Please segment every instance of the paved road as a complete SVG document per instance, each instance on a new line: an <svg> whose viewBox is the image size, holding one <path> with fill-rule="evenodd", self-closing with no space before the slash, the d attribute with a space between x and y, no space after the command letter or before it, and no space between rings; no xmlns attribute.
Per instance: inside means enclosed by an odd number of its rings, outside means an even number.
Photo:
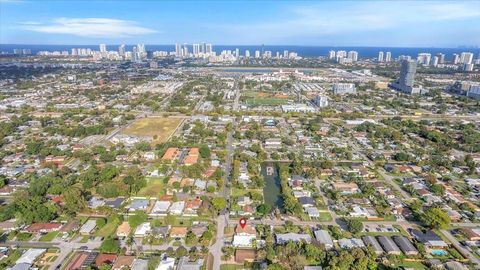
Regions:
<svg viewBox="0 0 480 270"><path fill-rule="evenodd" d="M459 252L463 256L467 258L473 263L475 264L477 269L480 269L480 260L473 254L462 246L454 236L447 230L441 230L441 232L452 244Z"/></svg>

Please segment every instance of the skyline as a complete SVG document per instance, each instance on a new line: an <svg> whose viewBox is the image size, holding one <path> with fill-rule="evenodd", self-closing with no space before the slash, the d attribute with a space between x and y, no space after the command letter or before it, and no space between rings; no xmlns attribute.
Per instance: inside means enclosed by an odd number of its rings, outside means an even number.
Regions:
<svg viewBox="0 0 480 270"><path fill-rule="evenodd" d="M401 47L435 47L453 48L461 46L474 47L480 45L480 28L474 26L480 25L480 1L439 2L435 1L367 2L279 2L179 2L129 2L95 1L91 2L75 1L67 3L51 1L40 2L7 0L1 0L0 4L1 44L27 44L44 45L51 44L86 45L103 43L110 44L163 44L207 42L224 45L248 45L259 44L301 46L349 46L372 47L382 46ZM401 10L409 16L390 16L392 10Z"/></svg>

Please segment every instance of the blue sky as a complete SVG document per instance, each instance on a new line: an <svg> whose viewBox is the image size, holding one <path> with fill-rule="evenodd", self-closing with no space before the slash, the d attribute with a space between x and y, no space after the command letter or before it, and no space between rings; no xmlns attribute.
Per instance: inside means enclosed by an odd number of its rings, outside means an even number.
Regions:
<svg viewBox="0 0 480 270"><path fill-rule="evenodd" d="M73 45L106 43L111 44L133 44L141 42L148 44L162 44L206 42L225 45L249 45L258 44L281 45L356 46L396 46L455 47L460 45L480 46L480 1L341 1L195 1L83 1L50 1L0 0L0 44L64 44Z"/></svg>

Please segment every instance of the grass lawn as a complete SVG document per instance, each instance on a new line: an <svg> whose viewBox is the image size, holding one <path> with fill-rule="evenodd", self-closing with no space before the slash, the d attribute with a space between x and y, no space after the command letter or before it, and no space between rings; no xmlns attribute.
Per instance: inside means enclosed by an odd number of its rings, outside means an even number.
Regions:
<svg viewBox="0 0 480 270"><path fill-rule="evenodd" d="M220 266L220 270L236 270L245 269L245 266L243 265L227 264L223 264Z"/></svg>
<svg viewBox="0 0 480 270"><path fill-rule="evenodd" d="M406 261L398 265L399 267L402 266L406 268L421 269L428 269L425 265L420 262L412 261L413 262Z"/></svg>
<svg viewBox="0 0 480 270"><path fill-rule="evenodd" d="M167 118L163 117L152 117L146 118L138 119L125 129L123 133L127 135L138 136L148 136L152 137L156 135L158 137L152 141L152 144L156 144L165 142L172 135L183 119L181 118L171 117Z"/></svg>
<svg viewBox="0 0 480 270"><path fill-rule="evenodd" d="M319 212L319 217L316 219L321 222L332 221L332 217L330 213L326 212Z"/></svg>
<svg viewBox="0 0 480 270"><path fill-rule="evenodd" d="M232 188L231 191L231 197L238 197L243 196L250 192L254 193L258 193L262 195L263 197L263 191L259 189L244 189Z"/></svg>
<svg viewBox="0 0 480 270"><path fill-rule="evenodd" d="M274 98L249 98L245 100L245 103L251 106L269 106L284 105L288 103L288 100L284 99Z"/></svg>
<svg viewBox="0 0 480 270"><path fill-rule="evenodd" d="M163 178L156 178L151 177L147 178L147 185L139 191L137 195L142 197L157 198L165 194L165 185L163 181Z"/></svg>
<svg viewBox="0 0 480 270"><path fill-rule="evenodd" d="M16 241L27 241L31 239L32 238L32 234L30 233L23 233L21 232L16 235Z"/></svg>
<svg viewBox="0 0 480 270"><path fill-rule="evenodd" d="M44 242L50 242L57 236L59 232L58 231L54 231L43 235L39 238L39 241Z"/></svg>
<svg viewBox="0 0 480 270"><path fill-rule="evenodd" d="M104 237L111 236L109 235L114 235L118 226L118 224L114 222L109 222L101 228L95 232L95 236Z"/></svg>

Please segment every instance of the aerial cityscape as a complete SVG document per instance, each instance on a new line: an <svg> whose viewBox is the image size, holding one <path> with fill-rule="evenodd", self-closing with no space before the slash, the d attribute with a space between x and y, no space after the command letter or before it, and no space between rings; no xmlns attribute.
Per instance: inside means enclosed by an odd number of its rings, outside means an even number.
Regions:
<svg viewBox="0 0 480 270"><path fill-rule="evenodd" d="M217 270L264 269L271 270L480 269L480 1L56 1L0 0L0 269L19 270Z"/></svg>

